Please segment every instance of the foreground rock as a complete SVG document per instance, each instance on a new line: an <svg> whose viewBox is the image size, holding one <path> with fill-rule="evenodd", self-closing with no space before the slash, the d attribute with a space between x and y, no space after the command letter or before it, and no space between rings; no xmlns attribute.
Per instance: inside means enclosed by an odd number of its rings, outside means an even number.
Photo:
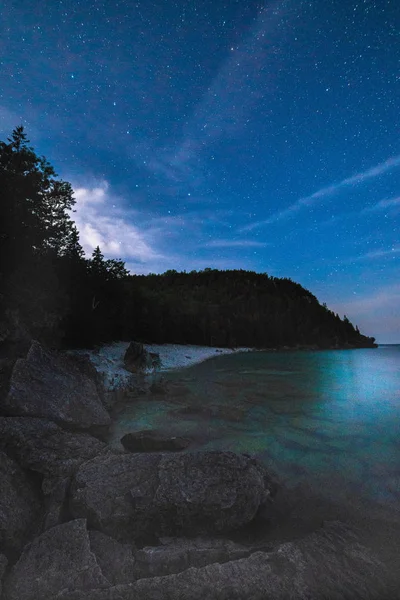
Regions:
<svg viewBox="0 0 400 600"><path fill-rule="evenodd" d="M184 538L161 538L162 545L155 547L146 547L136 552L135 579L175 574L186 570L191 567L202 567L216 562L223 563L251 555L251 550L241 545L228 540L221 539L201 538L190 539Z"/></svg>
<svg viewBox="0 0 400 600"><path fill-rule="evenodd" d="M95 588L108 588L111 584L104 576L90 547L90 542L85 519L78 519L53 528L47 531L26 546L20 558L11 571L4 583L4 592L7 600L49 600L64 590L78 590L83 591Z"/></svg>
<svg viewBox="0 0 400 600"><path fill-rule="evenodd" d="M149 600L285 600L319 600L323 599L372 600L398 598L398 591L390 574L371 551L359 543L356 533L339 522L328 522L321 530L295 542L281 545L271 552L255 552L249 557L220 564L216 563L200 568L190 568L180 573L166 576L141 579L132 584L115 586L106 591L100 589L89 592L64 592L57 596L58 600Z"/></svg>
<svg viewBox="0 0 400 600"><path fill-rule="evenodd" d="M5 450L8 454L13 456L22 467L41 473L50 477L63 477L73 474L81 463L94 457L106 447L104 443L86 433L73 433L65 431L54 423L43 419L24 417L0 417L0 450Z"/></svg>
<svg viewBox="0 0 400 600"><path fill-rule="evenodd" d="M9 392L4 402L4 408L8 415L21 416L41 417L65 425L79 429L88 429L92 427L102 427L109 426L111 422L110 418L104 407L100 394L98 378L95 370L88 359L63 354L45 349L39 343L34 341L31 346L26 359L18 359L15 364L12 373Z"/></svg>
<svg viewBox="0 0 400 600"><path fill-rule="evenodd" d="M5 555L1 554L0 555L0 597L1 599L2 591L2 583L5 572L7 567L8 561Z"/></svg>
<svg viewBox="0 0 400 600"><path fill-rule="evenodd" d="M14 558L19 553L30 534L34 532L35 524L40 513L41 505L39 496L31 481L17 463L2 452L0 452L0 551L10 558Z"/></svg>
<svg viewBox="0 0 400 600"><path fill-rule="evenodd" d="M175 535L194 535L228 531L238 528L252 520L260 507L271 496L267 478L262 467L249 457L228 452L215 451L183 454L135 454L99 456L81 465L74 478L71 487L70 509L73 516L87 518L90 526L122 541L133 540L146 536Z"/></svg>
<svg viewBox="0 0 400 600"><path fill-rule="evenodd" d="M121 442L125 449L131 452L149 452L172 451L179 451L187 448L192 443L188 439L181 437L168 437L160 431L154 430L145 430L141 431L128 433L121 438Z"/></svg>
<svg viewBox="0 0 400 600"><path fill-rule="evenodd" d="M111 584L115 585L133 582L139 578L136 564L135 547L133 544L122 544L101 532L94 530L90 530L89 535L91 549L95 556L103 574Z"/></svg>

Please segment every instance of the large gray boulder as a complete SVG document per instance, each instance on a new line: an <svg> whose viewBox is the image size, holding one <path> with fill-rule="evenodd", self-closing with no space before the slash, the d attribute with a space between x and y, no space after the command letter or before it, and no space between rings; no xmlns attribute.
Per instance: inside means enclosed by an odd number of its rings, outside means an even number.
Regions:
<svg viewBox="0 0 400 600"><path fill-rule="evenodd" d="M71 475L81 463L94 457L105 448L105 444L87 433L71 433L62 429L54 423L43 419L26 417L0 417L0 450L4 450L15 458L20 465L24 467L50 477L63 477Z"/></svg>
<svg viewBox="0 0 400 600"><path fill-rule="evenodd" d="M25 547L21 556L10 572L4 583L5 600L50 600L63 590L79 590L83 591L95 588L109 588L111 584L104 576L90 547L90 542L85 519L79 519L51 528Z"/></svg>
<svg viewBox="0 0 400 600"><path fill-rule="evenodd" d="M371 550L361 544L356 533L339 522L330 522L317 532L298 540L280 545L274 551L268 552L257 551L248 557L223 563L214 563L201 568L192 567L180 573L166 576L139 579L136 583L115 586L106 591L98 589L86 593L78 592L61 593L56 600L132 600L137 598L143 600L284 600L290 598L294 600L371 600L399 598L394 577Z"/></svg>
<svg viewBox="0 0 400 600"><path fill-rule="evenodd" d="M101 532L92 529L89 533L90 546L105 577L114 585L128 583L132 582L139 578L137 574L135 551L137 550L133 544L123 544Z"/></svg>
<svg viewBox="0 0 400 600"><path fill-rule="evenodd" d="M4 409L9 415L39 417L51 420L61 425L65 425L78 429L85 429L109 426L111 422L110 417L103 405L102 398L99 393L99 382L94 368L86 357L77 357L46 349L34 340L31 346L26 358L17 360L14 366L11 378L9 392L4 402Z"/></svg>
<svg viewBox="0 0 400 600"><path fill-rule="evenodd" d="M271 497L261 466L247 456L226 452L215 451L180 454L135 454L99 456L81 465L73 479L70 494L70 509L74 517L87 518L90 526L122 541L133 540L146 535L197 535L229 531L240 527L253 519L261 505Z"/></svg>
<svg viewBox="0 0 400 600"><path fill-rule="evenodd" d="M42 484L42 491L44 495L45 503L45 508L42 529L44 531L53 527L61 524L66 520L68 520L68 503L67 499L71 478L67 477L54 478L44 477Z"/></svg>
<svg viewBox="0 0 400 600"><path fill-rule="evenodd" d="M125 449L131 452L149 452L180 451L187 448L191 443L189 439L177 436L173 437L165 435L162 431L154 430L142 430L135 432L130 432L124 435L121 439L121 443Z"/></svg>
<svg viewBox="0 0 400 600"><path fill-rule="evenodd" d="M169 575L181 572L191 567L202 567L216 562L222 563L248 556L252 553L251 549L226 539L197 537L199 538L162 538L159 547L147 546L136 552L135 559L135 579L147 578L157 576Z"/></svg>
<svg viewBox="0 0 400 600"><path fill-rule="evenodd" d="M0 551L10 558L14 558L19 553L30 534L34 533L35 523L40 515L41 503L37 490L25 473L18 464L4 453L0 451Z"/></svg>
<svg viewBox="0 0 400 600"><path fill-rule="evenodd" d="M0 555L0 599L2 596L2 583L3 579L8 563L8 561L5 555L1 554Z"/></svg>

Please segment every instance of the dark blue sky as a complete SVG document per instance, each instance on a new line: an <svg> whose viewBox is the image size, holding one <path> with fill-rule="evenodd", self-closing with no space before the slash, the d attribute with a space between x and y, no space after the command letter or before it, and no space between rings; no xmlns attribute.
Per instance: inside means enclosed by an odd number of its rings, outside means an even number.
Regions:
<svg viewBox="0 0 400 600"><path fill-rule="evenodd" d="M167 269L244 268L296 280L380 342L400 342L400 1L396 0L283 0L271 2L204 0L161 0L136 2L105 0L2 0L0 27L0 133L3 140L17 124L23 123L34 148L49 159L61 177L72 183L77 201L75 216L85 251L90 252L99 243L107 257L122 257L134 273L162 272Z"/></svg>

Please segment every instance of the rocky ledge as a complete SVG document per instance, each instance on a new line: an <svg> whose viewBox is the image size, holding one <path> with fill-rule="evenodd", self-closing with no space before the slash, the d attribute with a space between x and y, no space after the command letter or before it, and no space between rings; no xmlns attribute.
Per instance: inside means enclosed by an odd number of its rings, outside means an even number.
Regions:
<svg viewBox="0 0 400 600"><path fill-rule="evenodd" d="M127 449L116 450L107 446L105 433L111 422L100 381L90 362L83 357L79 359L46 349L34 342L26 357L15 362L6 396L1 399L0 436L0 600L203 600L355 598L392 598L396 588L390 573L377 555L361 541L360 532L338 521L324 522L293 540L270 544L267 535L240 537L240 532L263 523L266 533L276 517L285 518L285 506L277 506L283 486L257 459L249 455L229 452L189 452L186 440L164 439L157 431L148 436L143 432L124 441Z"/></svg>

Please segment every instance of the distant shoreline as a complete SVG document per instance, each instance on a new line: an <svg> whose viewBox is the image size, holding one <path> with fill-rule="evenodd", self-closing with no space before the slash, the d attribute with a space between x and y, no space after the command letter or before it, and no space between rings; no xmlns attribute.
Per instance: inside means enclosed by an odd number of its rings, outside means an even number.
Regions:
<svg viewBox="0 0 400 600"><path fill-rule="evenodd" d="M156 372L165 373L192 366L218 356L254 352L278 353L285 352L336 350L359 349L351 346L332 348L320 348L316 346L285 346L278 348L255 348L247 347L231 348L174 344L142 344L148 352L160 354L161 367ZM95 350L80 350L75 352L88 355L96 370L102 375L106 388L110 390L123 388L129 385L133 378L137 379L137 375L134 375L125 369L123 361L124 355L130 342L116 342L101 347ZM150 375L156 371L152 370L143 374Z"/></svg>

